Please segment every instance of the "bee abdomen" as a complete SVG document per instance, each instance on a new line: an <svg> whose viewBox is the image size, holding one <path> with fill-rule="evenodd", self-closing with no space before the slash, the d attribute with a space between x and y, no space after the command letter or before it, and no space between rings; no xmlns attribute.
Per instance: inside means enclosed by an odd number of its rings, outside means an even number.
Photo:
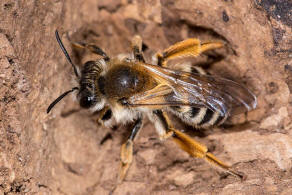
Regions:
<svg viewBox="0 0 292 195"><path fill-rule="evenodd" d="M226 117L221 116L219 112L215 112L208 108L204 107L198 107L180 106L170 107L172 113L173 113L178 117L184 122L189 125L199 128L205 128L207 127L219 125L223 123L226 119Z"/></svg>
<svg viewBox="0 0 292 195"><path fill-rule="evenodd" d="M204 109L206 109L206 113L205 114L202 118L201 120L197 125L202 127L206 127L218 125L222 124L225 120L225 117L222 117L219 112L215 112L210 109L206 108Z"/></svg>
<svg viewBox="0 0 292 195"><path fill-rule="evenodd" d="M178 117L184 122L189 125L198 128L206 128L212 126L217 126L221 124L226 120L227 116L221 116L219 112L215 112L208 108L204 107L200 107L180 106L173 106L169 108L171 112ZM189 72L196 74L205 75L209 74L202 68L197 66L186 65L182 67L183 72L184 71Z"/></svg>

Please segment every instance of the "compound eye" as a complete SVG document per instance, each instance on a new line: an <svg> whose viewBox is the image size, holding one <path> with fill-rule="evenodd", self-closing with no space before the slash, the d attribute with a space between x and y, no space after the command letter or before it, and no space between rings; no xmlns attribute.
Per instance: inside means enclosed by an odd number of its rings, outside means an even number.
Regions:
<svg viewBox="0 0 292 195"><path fill-rule="evenodd" d="M82 96L80 99L80 106L84 108L88 108L92 107L95 103L94 97L92 96Z"/></svg>

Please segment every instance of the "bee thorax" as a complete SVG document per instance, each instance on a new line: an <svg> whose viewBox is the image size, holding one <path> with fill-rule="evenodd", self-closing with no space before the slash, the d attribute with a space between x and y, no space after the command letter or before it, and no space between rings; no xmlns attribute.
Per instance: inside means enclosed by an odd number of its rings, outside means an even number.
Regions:
<svg viewBox="0 0 292 195"><path fill-rule="evenodd" d="M118 105L116 105L112 107L113 118L114 116L115 120L117 123L126 124L130 122L132 122L140 116L141 116L141 114L138 110L134 109L125 108Z"/></svg>

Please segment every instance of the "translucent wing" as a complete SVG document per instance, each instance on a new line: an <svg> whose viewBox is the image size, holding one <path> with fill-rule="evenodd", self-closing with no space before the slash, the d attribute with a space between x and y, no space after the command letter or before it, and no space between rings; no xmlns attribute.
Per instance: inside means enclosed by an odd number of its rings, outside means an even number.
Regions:
<svg viewBox="0 0 292 195"><path fill-rule="evenodd" d="M157 81L158 85L152 89L132 96L128 101L131 106L145 106L158 105L173 106L186 105L196 107L206 107L214 111L218 111L222 117L228 114L235 114L253 109L256 107L256 98L253 93L241 85L233 81L215 76L203 75L196 74L175 70L168 69L153 65L141 63L141 64L152 77Z"/></svg>

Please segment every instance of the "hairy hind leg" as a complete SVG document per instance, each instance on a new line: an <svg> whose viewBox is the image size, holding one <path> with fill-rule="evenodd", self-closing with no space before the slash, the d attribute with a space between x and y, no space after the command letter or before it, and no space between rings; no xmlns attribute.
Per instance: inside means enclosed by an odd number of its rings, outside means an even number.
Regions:
<svg viewBox="0 0 292 195"><path fill-rule="evenodd" d="M172 125L167 114L168 113L163 112L160 110L158 111L153 111L155 112L153 114L157 117L155 126L159 134L160 138L161 139L165 139L170 138L183 150L188 153L193 157L196 157L204 159L206 161L217 168L223 169L225 171L231 174L240 178L244 177L243 176L235 171L231 169L231 167L220 160L211 153L209 152L207 147L200 143L195 140L186 134L185 134L180 131L175 129Z"/></svg>
<svg viewBox="0 0 292 195"><path fill-rule="evenodd" d="M198 56L205 51L214 49L219 48L223 46L223 43L219 42L211 41L206 41L201 43L201 41L197 39L193 38L192 38L177 43L164 50L162 54L156 54L157 60L157 64L160 66L167 67L167 62L172 59L180 58L185 57L196 57Z"/></svg>

